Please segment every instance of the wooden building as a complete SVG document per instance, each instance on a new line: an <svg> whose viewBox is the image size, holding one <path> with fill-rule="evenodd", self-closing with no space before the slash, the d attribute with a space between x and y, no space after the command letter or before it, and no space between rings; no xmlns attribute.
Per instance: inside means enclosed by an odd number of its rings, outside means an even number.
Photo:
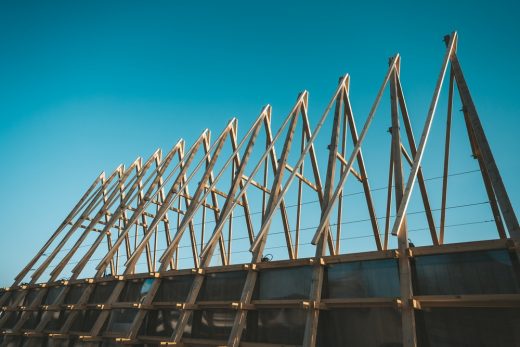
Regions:
<svg viewBox="0 0 520 347"><path fill-rule="evenodd" d="M212 143L210 130L205 130L189 149L182 139L167 153L157 150L147 161L139 158L128 167L121 165L112 174L98 176L53 235L16 278L11 287L0 289L0 342L4 346L95 346L121 344L137 345L240 346L520 346L520 228L469 91L456 53L457 32L445 37L446 51L422 133L416 143L400 78L400 55L394 55L362 130L357 129L349 97L350 75L342 76L324 112L312 129L308 114L308 93L304 90L276 132L271 128L272 108L266 105L251 127L239 138L237 119L232 119ZM458 94L467 135L493 217L494 239L452 243L445 243L451 136L452 104ZM390 96L391 140L389 161L385 215L378 218L361 147L387 88ZM421 165L446 75L448 101L441 191L440 224L436 223ZM358 181L370 225L371 251L349 252L342 250L343 206L350 197L343 193L348 176ZM429 245L410 245L408 221L414 188L423 208ZM275 259L267 252L269 239L278 236L273 247L287 256ZM305 197L313 197L316 203L311 212L304 212ZM302 219L316 216L314 228L302 228ZM303 250L303 239L308 235L313 254ZM317 138L327 138L327 149L317 147ZM245 244L241 257L235 249Z"/></svg>

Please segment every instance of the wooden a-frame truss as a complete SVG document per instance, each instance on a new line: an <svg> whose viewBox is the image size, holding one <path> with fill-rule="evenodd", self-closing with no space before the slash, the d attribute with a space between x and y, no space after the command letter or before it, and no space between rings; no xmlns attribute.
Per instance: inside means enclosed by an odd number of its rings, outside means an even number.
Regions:
<svg viewBox="0 0 520 347"><path fill-rule="evenodd" d="M341 77L331 99L316 126L311 128L308 112L308 91L300 93L293 107L276 132L271 128L272 108L266 105L242 139L238 134L238 119L232 119L212 143L210 130L204 130L190 148L181 139L165 156L160 149L145 161L138 157L128 168L121 164L111 175L100 174L48 241L16 278L12 286L0 292L0 325L7 345L9 336L68 338L82 310L87 309L96 283L116 281L105 303L92 308L101 311L87 332L80 335L80 340L94 342L109 338L126 343L151 343L188 344L201 342L183 337L196 309L232 309L236 312L226 344L230 346L248 345L242 338L251 311L267 307L298 307L306 310L305 327L301 345L316 346L320 313L326 307L368 307L397 303L402 323L402 344L409 347L417 344L415 311L435 299L414 295L411 260L415 254L426 254L505 247L519 258L520 227L478 116L456 53L457 32L445 38L447 48L420 140L416 144L400 78L401 60L399 54L390 59L388 69L362 129L358 132L349 96L350 75ZM472 152L478 163L496 227L498 241L477 242L460 245L444 245L445 237L452 113L455 85L463 107L463 115ZM400 296L394 300L324 300L322 291L327 264L336 262L380 258L397 258L400 282ZM379 224L362 148L365 138L387 87L390 95L391 139L386 206L382 228ZM421 164L446 73L449 78L440 221L436 226ZM374 252L343 255L341 247L344 189L347 178L352 174L361 184L373 235ZM185 300L169 304L180 313L173 334L159 339L143 337L140 328L148 313L155 308L154 300L164 278L174 274L190 274L194 277ZM309 265L313 268L309 297L305 300L265 301L254 299L260 269ZM208 273L235 270L247 272L239 300L204 302L199 299ZM417 181L432 246L422 248L409 246L407 211ZM303 195L317 199L319 208L319 224L313 231L314 255L301 258ZM279 220L287 261L265 262L265 248L275 220ZM115 307L137 309L126 333L103 332ZM136 278L149 278L149 288L139 302L117 303L128 281ZM251 257L249 261L232 262L234 240L243 236ZM319 134L328 139L327 160L322 181L316 145ZM50 333L46 327L54 311L69 311L57 332ZM471 301L477 305L501 305L505 299L484 295ZM78 299L73 305L65 304L75 284L86 282ZM45 304L47 295L53 286L64 286L51 305ZM292 194L296 196L295 213L289 213L286 198ZM37 311L40 318L33 328L26 330L26 324L34 315ZM506 297L508 305L519 305L520 299L518 294ZM392 234L397 237L397 249L390 249L389 240ZM448 307L464 304L462 299L443 302ZM255 218L252 202L261 209ZM327 123L331 131L330 135L321 131ZM392 201L397 215L392 222ZM39 291L29 299L29 294L35 287ZM401 134L401 124L404 125L404 142ZM347 146L348 136L352 142L352 147Z"/></svg>

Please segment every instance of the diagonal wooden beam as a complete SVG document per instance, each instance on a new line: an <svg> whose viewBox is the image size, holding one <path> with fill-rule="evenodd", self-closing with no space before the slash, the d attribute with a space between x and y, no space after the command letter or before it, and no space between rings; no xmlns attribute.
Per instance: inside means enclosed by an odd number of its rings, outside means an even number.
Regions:
<svg viewBox="0 0 520 347"><path fill-rule="evenodd" d="M492 209L496 220L501 221L500 214L496 209L499 205L501 211L510 236L516 241L520 241L520 229L517 217L513 208L490 147L486 137L475 106L470 93L456 54L453 54L451 58L452 68L463 107L464 114L467 121L468 132L472 129L473 140L477 150L477 156ZM499 234L503 233L503 227L497 224ZM517 253L520 257L520 252L517 248ZM491 190L495 191L492 194ZM496 202L499 202L497 207Z"/></svg>
<svg viewBox="0 0 520 347"><path fill-rule="evenodd" d="M455 31L452 35L442 63L441 69L430 105L428 113L417 151L416 155L414 157L414 164L409 175L401 204L397 213L392 230L392 235L397 235L402 225L411 196L412 191L414 186L424 153L427 141L438 102L442 85L450 58L455 50L457 39L457 34Z"/></svg>
<svg viewBox="0 0 520 347"><path fill-rule="evenodd" d="M449 162L450 151L451 133L452 113L453 103L454 81L453 67L450 71L450 76L448 94L447 119L446 120L445 148L444 158L443 165L443 180L442 185L441 208L440 224L439 235L439 244L443 244L444 242L445 221L446 213L447 189L448 182Z"/></svg>
<svg viewBox="0 0 520 347"><path fill-rule="evenodd" d="M371 190L362 152L361 147L360 147L356 157L362 180L362 184L369 213L376 246L378 250L382 250L378 220L375 210ZM345 112L348 119L348 124L350 129L353 145L356 146L359 140L349 96L349 84L347 84L344 93Z"/></svg>
<svg viewBox="0 0 520 347"><path fill-rule="evenodd" d="M402 116L411 153L411 158L415 158L417 151L412 129L411 123L403 92L399 74L396 75L397 95ZM418 167L417 178L421 194L429 228L433 244L437 245L439 244L434 219L432 213L423 173L421 165Z"/></svg>

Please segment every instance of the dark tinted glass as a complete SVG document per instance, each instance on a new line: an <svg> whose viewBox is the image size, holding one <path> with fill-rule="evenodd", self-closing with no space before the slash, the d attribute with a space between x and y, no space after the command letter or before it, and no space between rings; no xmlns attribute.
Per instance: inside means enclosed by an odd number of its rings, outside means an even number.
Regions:
<svg viewBox="0 0 520 347"><path fill-rule="evenodd" d="M160 336L167 337L172 336L175 331L180 314L180 311L174 310L165 309L163 310L157 310L149 311L146 316L142 324L140 334L150 336Z"/></svg>
<svg viewBox="0 0 520 347"><path fill-rule="evenodd" d="M22 339L23 341L22 346L24 347L43 346L45 345L45 338L37 337L26 337Z"/></svg>
<svg viewBox="0 0 520 347"><path fill-rule="evenodd" d="M72 286L69 290L65 298L64 303L65 304L76 304L79 300L85 288L85 286L81 285L77 286Z"/></svg>
<svg viewBox="0 0 520 347"><path fill-rule="evenodd" d="M471 294L495 294L516 293L520 292L518 283L515 276L510 255L506 250L493 250L491 251L484 251L421 256L415 257L414 276L414 291L416 295Z"/></svg>
<svg viewBox="0 0 520 347"><path fill-rule="evenodd" d="M240 300L247 273L246 271L234 271L232 272L228 272L210 273L206 274L203 284L198 296L198 301Z"/></svg>
<svg viewBox="0 0 520 347"><path fill-rule="evenodd" d="M44 302L45 305L49 305L54 304L57 298L64 288L63 286L55 286L49 288L46 296Z"/></svg>
<svg viewBox="0 0 520 347"><path fill-rule="evenodd" d="M101 282L96 284L93 293L90 295L88 303L92 304L98 304L105 303L108 299L112 293L114 288L115 288L116 283L112 281L113 282Z"/></svg>
<svg viewBox="0 0 520 347"><path fill-rule="evenodd" d="M303 341L307 312L306 310L296 309L283 308L279 309L264 309L256 311L249 311L247 317L247 330L243 335L245 341L282 344L301 345Z"/></svg>
<svg viewBox="0 0 520 347"><path fill-rule="evenodd" d="M348 309L338 309L321 311L319 317L317 343L319 347L334 346L401 346L402 337L401 332L401 318L399 312L392 308L350 308Z"/></svg>
<svg viewBox="0 0 520 347"><path fill-rule="evenodd" d="M20 316L20 311L16 311L12 312L5 312L5 314L7 317L2 316L2 319L5 319L4 323L2 326L2 328L11 329L14 327Z"/></svg>
<svg viewBox="0 0 520 347"><path fill-rule="evenodd" d="M193 316L193 324L191 332L191 337L196 338L201 338L221 340L227 340L232 328L236 311L230 310L213 309L211 310L194 311Z"/></svg>
<svg viewBox="0 0 520 347"><path fill-rule="evenodd" d="M49 338L47 341L47 347L69 347L69 341L66 339L55 339Z"/></svg>
<svg viewBox="0 0 520 347"><path fill-rule="evenodd" d="M259 274L257 285L258 290L257 295L257 299L302 299L309 298L312 275L312 267L308 266L297 267L282 269L270 269L262 270Z"/></svg>
<svg viewBox="0 0 520 347"><path fill-rule="evenodd" d="M419 344L425 346L444 346L448 347L471 346L520 346L520 336L519 332L520 324L520 310L514 308L434 308L436 309L416 311L416 317L417 335Z"/></svg>
<svg viewBox="0 0 520 347"><path fill-rule="evenodd" d="M45 327L45 330L55 332L59 331L65 322L71 311L67 311L64 310L60 311L49 311L44 314L50 316L50 318Z"/></svg>
<svg viewBox="0 0 520 347"><path fill-rule="evenodd" d="M141 288L143 284L143 280L132 280L126 282L122 292L121 293L118 300L120 302L138 302L141 298Z"/></svg>
<svg viewBox="0 0 520 347"><path fill-rule="evenodd" d="M138 310L134 309L111 309L110 316L106 330L106 332L113 333L125 333L130 331L134 319L137 314Z"/></svg>
<svg viewBox="0 0 520 347"><path fill-rule="evenodd" d="M400 296L399 272L397 260L393 259L378 260L353 262L335 264L331 264L326 267L326 273L324 279L324 287L322 293L322 298L355 298L378 297L396 297Z"/></svg>
<svg viewBox="0 0 520 347"><path fill-rule="evenodd" d="M24 305L26 306L30 306L36 298L40 292L41 289L39 288L35 288L37 289L31 289L27 294L25 297L24 301Z"/></svg>
<svg viewBox="0 0 520 347"><path fill-rule="evenodd" d="M74 321L71 328L71 331L84 332L89 332L97 319L101 311L99 310L84 310L86 311L81 311L74 317Z"/></svg>
<svg viewBox="0 0 520 347"><path fill-rule="evenodd" d="M184 302L191 288L193 280L193 276L172 276L172 277L161 278L161 283L155 296L153 302Z"/></svg>
<svg viewBox="0 0 520 347"><path fill-rule="evenodd" d="M29 317L24 323L22 329L34 329L40 320L41 313L38 311L34 311L32 312L28 312Z"/></svg>

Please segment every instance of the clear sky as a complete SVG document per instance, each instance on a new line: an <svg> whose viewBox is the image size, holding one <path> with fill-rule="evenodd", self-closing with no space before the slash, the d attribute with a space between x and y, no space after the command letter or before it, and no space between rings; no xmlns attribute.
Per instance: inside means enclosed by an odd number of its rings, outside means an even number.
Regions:
<svg viewBox="0 0 520 347"><path fill-rule="evenodd" d="M103 170L110 172L121 163L129 164L139 155L147 158L157 148L169 149L181 136L191 143L206 126L218 133L232 116L238 116L241 133L249 126L266 103L272 104L276 122L286 115L300 90L310 91L311 123L313 127L336 85L338 77L347 72L351 74L352 101L359 129L364 121L387 67L387 59L398 51L402 56L402 76L417 139L422 128L444 52L443 35L458 29L459 37L458 54L490 143L516 210L520 210L520 191L518 149L520 71L517 66L520 53L520 4L516 1L437 1L428 3L417 1L344 2L270 1L209 1L185 2L163 1L1 1L0 6L0 188L2 195L0 206L0 285L9 285L15 275L30 259L61 222L94 178ZM440 162L425 158L426 177L439 175ZM482 197L472 196L470 186L467 199L453 197L452 204L482 201ZM433 137L442 143L443 116L439 116L437 132ZM456 161L453 172L476 169ZM387 162L371 166L387 175ZM463 144L464 131L458 131L453 142ZM478 210L462 221L479 221ZM387 117L380 124L381 130L390 124ZM372 141L378 146L377 135Z"/></svg>

